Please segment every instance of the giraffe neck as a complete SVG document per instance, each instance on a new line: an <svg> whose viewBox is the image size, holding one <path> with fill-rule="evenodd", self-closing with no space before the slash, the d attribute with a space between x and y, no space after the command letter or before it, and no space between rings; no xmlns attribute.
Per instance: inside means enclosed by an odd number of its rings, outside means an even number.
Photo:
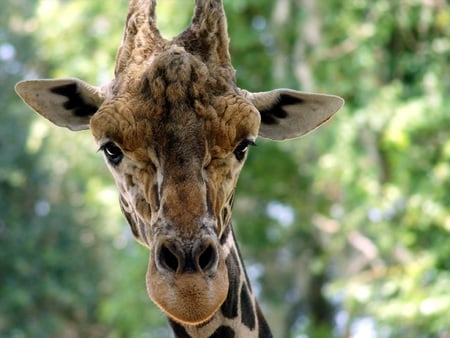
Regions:
<svg viewBox="0 0 450 338"><path fill-rule="evenodd" d="M191 326L177 323L169 319L175 338L235 338L246 337L271 338L272 334L257 302L248 279L234 235L231 222L222 237L221 244L226 257L226 265L228 270L229 284L229 289L227 298L220 308L212 318L205 323L195 326Z"/></svg>

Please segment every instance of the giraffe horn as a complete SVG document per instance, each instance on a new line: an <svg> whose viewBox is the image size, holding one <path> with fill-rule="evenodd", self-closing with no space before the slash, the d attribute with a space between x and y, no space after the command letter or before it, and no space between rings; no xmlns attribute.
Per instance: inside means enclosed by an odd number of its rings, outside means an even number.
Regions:
<svg viewBox="0 0 450 338"><path fill-rule="evenodd" d="M212 62L222 64L231 64L229 52L229 42L226 17L222 2L222 0L196 0L193 18L189 27L174 40L185 47L190 52L194 54L200 55L205 62Z"/></svg>
<svg viewBox="0 0 450 338"><path fill-rule="evenodd" d="M122 73L129 63L138 63L138 60L145 59L159 49L162 41L163 40L156 24L156 13L155 15L156 0L130 0L123 40L118 52L115 71L116 75Z"/></svg>

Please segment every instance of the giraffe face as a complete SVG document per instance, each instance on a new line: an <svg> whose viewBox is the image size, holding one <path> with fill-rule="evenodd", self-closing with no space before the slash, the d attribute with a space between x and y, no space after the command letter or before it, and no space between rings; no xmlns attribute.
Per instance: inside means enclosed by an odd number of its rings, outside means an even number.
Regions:
<svg viewBox="0 0 450 338"><path fill-rule="evenodd" d="M220 244L221 236L230 219L233 192L249 146L253 143L258 133L260 118L258 111L230 87L216 80L200 60L188 53L171 49L157 56L141 78L140 87L136 96L124 94L105 102L91 120L90 128L105 156L106 162L119 188L121 208L137 240L150 249L151 253L147 274L147 289L152 300L173 319L181 323L196 324L208 320L217 310L226 298L228 290L228 277L225 262L226 255ZM200 89L206 86L215 90L207 94Z"/></svg>
<svg viewBox="0 0 450 338"><path fill-rule="evenodd" d="M234 189L248 149L258 135L275 140L281 140L303 136L328 121L343 104L343 99L333 96L300 92L288 89L278 89L267 92L253 93L237 88L228 48L229 42L225 15L221 0L196 0L193 18L187 29L170 41L161 36L156 25L155 0L130 0L124 38L117 54L115 79L99 88L74 78L21 81L16 86L16 91L29 106L56 125L76 131L90 128L102 151L119 189L121 208L136 238L151 250L147 273L147 287L150 298L174 321L194 328L198 337L196 324L214 325L224 324L206 336L231 335L231 327L238 316L236 302L249 303L246 289L239 289L240 263L230 258L236 250L229 222ZM240 326L253 327L251 315L246 313ZM176 329L183 337L186 330Z"/></svg>

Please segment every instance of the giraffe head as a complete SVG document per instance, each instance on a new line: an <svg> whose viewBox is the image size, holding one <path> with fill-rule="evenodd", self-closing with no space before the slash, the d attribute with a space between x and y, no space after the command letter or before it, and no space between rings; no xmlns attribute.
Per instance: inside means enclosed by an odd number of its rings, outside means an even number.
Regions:
<svg viewBox="0 0 450 338"><path fill-rule="evenodd" d="M74 130L90 129L104 156L120 192L120 205L136 239L151 250L146 281L149 296L170 318L178 322L192 325L202 323L212 317L224 301L229 290L229 277L225 261L228 251L224 236L229 226L234 189L249 146L253 145L258 135L277 140L302 136L323 124L342 106L343 100L335 96L298 92L286 88L262 93L253 93L237 88L229 54L225 14L220 0L197 0L192 22L186 30L169 42L161 37L155 23L155 0L131 0L123 42L118 53L114 78L108 85L98 88L77 79L37 80L20 82L16 87L17 92L30 107L55 124Z"/></svg>

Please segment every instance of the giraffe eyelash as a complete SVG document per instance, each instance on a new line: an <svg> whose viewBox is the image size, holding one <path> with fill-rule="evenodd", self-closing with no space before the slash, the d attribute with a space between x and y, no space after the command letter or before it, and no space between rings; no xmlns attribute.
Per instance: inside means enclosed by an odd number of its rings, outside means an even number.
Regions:
<svg viewBox="0 0 450 338"><path fill-rule="evenodd" d="M235 149L233 153L238 161L242 161L248 151L248 147L251 146L256 146L256 144L254 140L252 139L247 139L243 141L235 148Z"/></svg>
<svg viewBox="0 0 450 338"><path fill-rule="evenodd" d="M124 155L121 149L116 145L113 142L109 141L104 144L100 147L98 151L103 151L109 162L113 165L119 165L122 160L124 156Z"/></svg>

